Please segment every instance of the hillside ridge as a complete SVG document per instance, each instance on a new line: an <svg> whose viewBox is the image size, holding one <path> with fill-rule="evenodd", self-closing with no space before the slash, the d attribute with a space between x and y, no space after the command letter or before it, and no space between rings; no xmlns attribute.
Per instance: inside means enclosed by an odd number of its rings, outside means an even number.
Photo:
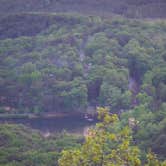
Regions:
<svg viewBox="0 0 166 166"><path fill-rule="evenodd" d="M85 14L93 15L97 15L105 17L108 17L114 14L122 15L126 17L135 18L165 18L166 16L166 1L164 0L157 0L159 1L151 0L147 1L143 0L102 0L103 1L95 0L90 0L92 1L84 0L85 1L77 0L28 0L30 1L24 0L0 0L0 13L11 13L16 12L14 13L21 12L35 12L33 11L42 12L71 12Z"/></svg>

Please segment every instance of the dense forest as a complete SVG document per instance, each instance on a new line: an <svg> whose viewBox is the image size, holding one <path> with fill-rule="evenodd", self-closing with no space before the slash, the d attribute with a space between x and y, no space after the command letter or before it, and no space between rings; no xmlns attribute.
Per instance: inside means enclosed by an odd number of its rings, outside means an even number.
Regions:
<svg viewBox="0 0 166 166"><path fill-rule="evenodd" d="M23 115L34 115L41 117L50 113L55 115L58 114L72 115L79 114L91 114L95 113L94 117L98 115L99 122L89 132L86 136L74 135L65 132L53 134L47 138L42 135L39 131L23 125L0 123L0 166L67 166L73 164L73 166L115 166L130 165L165 166L166 154L166 23L165 19L137 19L142 18L166 17L165 13L166 4L161 0L156 2L152 0L146 3L142 0L137 1L127 0L120 1L104 0L102 6L100 1L78 1L73 4L74 0L66 1L37 0L31 1L27 4L22 0L0 0L0 25L0 119L12 117L19 118Z"/></svg>
<svg viewBox="0 0 166 166"><path fill-rule="evenodd" d="M166 16L166 4L165 0L111 0L59 0L13 0L0 0L1 5L0 6L0 13L6 13L33 12L52 12L69 13L67 12L74 13L80 13L88 15L95 15L105 17L111 17L115 14L116 15L122 15L126 17L135 18L165 18Z"/></svg>
<svg viewBox="0 0 166 166"><path fill-rule="evenodd" d="M66 15L47 15L42 17L42 14L17 14L15 15L9 15L2 17L1 25L3 23L1 32L0 51L0 72L1 80L0 84L1 96L0 100L2 108L1 112L5 111L5 106L7 111L11 112L20 112L69 111L85 111L86 107L90 105L95 106L109 106L116 112L122 109L125 110L131 108L135 103L139 104L139 99L131 104L132 98L140 91L138 97L149 96L153 102L150 106L156 109L165 101L165 57L166 23L163 21L150 21L148 22L118 18L110 20L103 20L99 17L89 17ZM129 88L130 79L134 79L137 84Z"/></svg>

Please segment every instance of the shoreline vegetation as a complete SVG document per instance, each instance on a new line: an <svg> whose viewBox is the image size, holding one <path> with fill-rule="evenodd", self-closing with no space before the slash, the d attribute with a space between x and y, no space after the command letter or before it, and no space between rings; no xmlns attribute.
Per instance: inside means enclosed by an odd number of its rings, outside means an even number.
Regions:
<svg viewBox="0 0 166 166"><path fill-rule="evenodd" d="M73 114L72 115L68 113L52 113L36 114L31 113L27 114L28 113L24 114L17 114L19 113L15 114L2 114L4 113L0 114L0 119L8 118L11 119L9 118L16 119L26 118L29 119L38 119L43 118L47 119L52 118L62 118L72 116L82 116L82 118L84 114L83 113L79 113Z"/></svg>
<svg viewBox="0 0 166 166"><path fill-rule="evenodd" d="M21 114L17 113L15 114L1 113L0 116L0 120L7 119L51 119L70 117L80 117L86 120L90 119L91 118L96 119L96 116L97 114L80 113L55 113L51 112L49 113L42 113L38 114L32 113L19 113Z"/></svg>
<svg viewBox="0 0 166 166"><path fill-rule="evenodd" d="M26 0L1 0L0 5L0 166L69 166L110 165L165 166L166 162L160 165L160 161L166 161L166 11L166 5L165 0L159 0L155 6L155 0L146 1L142 0L91 0L29 0L27 4ZM153 153L148 153L149 149Z"/></svg>

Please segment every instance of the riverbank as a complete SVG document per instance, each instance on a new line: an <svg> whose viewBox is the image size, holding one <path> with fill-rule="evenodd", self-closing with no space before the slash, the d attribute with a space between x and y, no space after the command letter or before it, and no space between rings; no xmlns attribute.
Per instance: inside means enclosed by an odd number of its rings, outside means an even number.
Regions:
<svg viewBox="0 0 166 166"><path fill-rule="evenodd" d="M50 113L38 114L34 114L28 113L30 114L0 114L0 119L12 119L10 118L15 119L20 119L24 118L29 119L39 119L43 118L43 119L58 118L62 118L72 116L76 117L74 116L82 116L83 118L83 114L72 114L72 115L60 113Z"/></svg>
<svg viewBox="0 0 166 166"><path fill-rule="evenodd" d="M6 119L48 119L63 118L73 117L75 118L79 117L78 118L86 119L88 120L87 116L88 117L92 119L96 119L97 114L96 116L96 114L79 113L81 112L75 113L59 113L49 112L47 113L35 114L31 113L25 114L15 114L1 113L0 116L0 120L3 119L1 120Z"/></svg>
<svg viewBox="0 0 166 166"><path fill-rule="evenodd" d="M95 119L91 119L89 120L84 117L83 114L72 114L72 116L68 114L63 114L63 116L58 114L37 115L31 114L4 114L0 114L0 125L7 124L14 124L23 125L36 130L40 131L44 137L48 137L52 134L67 132L67 133L79 135L85 135L86 132L88 128L96 124L97 122L97 120Z"/></svg>
<svg viewBox="0 0 166 166"><path fill-rule="evenodd" d="M17 119L28 118L31 117L27 114L0 114L0 119Z"/></svg>

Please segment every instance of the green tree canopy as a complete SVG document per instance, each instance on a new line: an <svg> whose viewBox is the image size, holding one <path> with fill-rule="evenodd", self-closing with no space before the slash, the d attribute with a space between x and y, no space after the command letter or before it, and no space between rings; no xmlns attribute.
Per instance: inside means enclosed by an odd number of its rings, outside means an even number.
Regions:
<svg viewBox="0 0 166 166"><path fill-rule="evenodd" d="M83 144L81 148L67 151L66 150L62 151L62 156L59 160L59 166L115 166L124 166L122 165L129 166L141 166L143 163L140 158L140 151L137 147L132 145L131 142L132 141L131 132L129 128L128 127L124 127L120 132L116 133L113 128L112 126L118 121L118 118L116 114L112 114L111 116L107 108L98 108L98 117L101 122L97 124L95 128L90 130L89 131L86 137L85 143ZM151 152L147 156L147 164L143 165L150 166L165 166L166 162L159 162L156 158Z"/></svg>

